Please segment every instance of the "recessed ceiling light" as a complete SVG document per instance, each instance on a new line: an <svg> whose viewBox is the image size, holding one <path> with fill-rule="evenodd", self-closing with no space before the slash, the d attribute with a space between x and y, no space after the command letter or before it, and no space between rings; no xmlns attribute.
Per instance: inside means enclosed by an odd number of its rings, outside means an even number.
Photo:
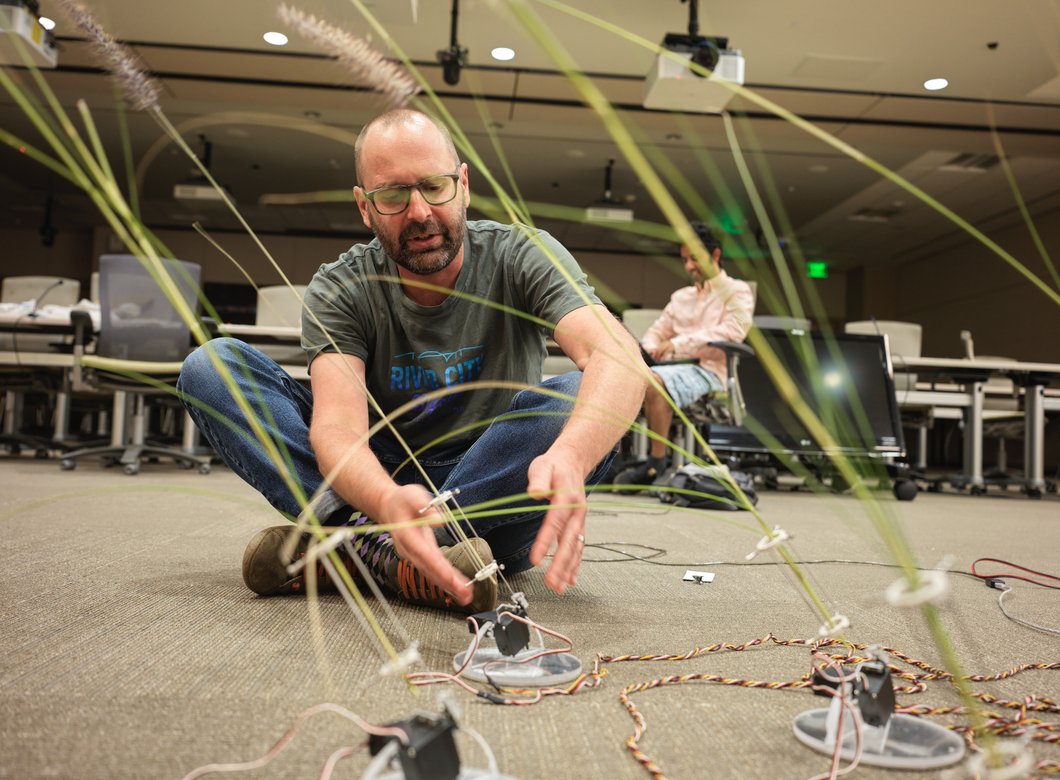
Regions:
<svg viewBox="0 0 1060 780"><path fill-rule="evenodd" d="M943 78L932 78L925 81L923 85L926 90L935 91L945 89L949 83L947 79Z"/></svg>
<svg viewBox="0 0 1060 780"><path fill-rule="evenodd" d="M514 50L508 47L497 47L491 50L491 56L495 59L501 61L508 61L514 59L515 55Z"/></svg>
<svg viewBox="0 0 1060 780"><path fill-rule="evenodd" d="M53 30L56 26L56 22L48 17L41 16L39 18L39 22L43 28L47 30Z"/></svg>
<svg viewBox="0 0 1060 780"><path fill-rule="evenodd" d="M288 42L288 37L284 34L279 32L272 31L264 33L263 37L266 42L273 45L280 46L286 45Z"/></svg>

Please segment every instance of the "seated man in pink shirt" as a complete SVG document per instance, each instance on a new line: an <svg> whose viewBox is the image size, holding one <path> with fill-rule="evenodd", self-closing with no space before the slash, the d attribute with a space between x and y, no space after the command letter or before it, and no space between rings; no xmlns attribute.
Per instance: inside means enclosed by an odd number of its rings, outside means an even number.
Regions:
<svg viewBox="0 0 1060 780"><path fill-rule="evenodd" d="M699 221L690 223L710 254L714 270L709 279L693 257L688 246L682 244L680 253L693 284L675 291L662 313L641 340L642 347L656 364L651 367L656 380L680 408L684 409L703 396L724 389L727 373L725 354L722 350L708 346L711 341L743 342L752 323L755 296L747 283L730 277L720 268L721 244L707 226ZM628 468L614 477L617 484L649 484L668 467L667 447L662 440L651 438L648 461ZM667 439L674 411L664 394L649 385L643 407L649 430ZM682 363L664 364L685 359Z"/></svg>

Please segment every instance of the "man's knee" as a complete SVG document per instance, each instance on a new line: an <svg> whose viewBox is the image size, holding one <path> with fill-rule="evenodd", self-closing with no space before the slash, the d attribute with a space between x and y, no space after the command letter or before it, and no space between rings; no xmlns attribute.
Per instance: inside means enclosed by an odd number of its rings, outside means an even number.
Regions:
<svg viewBox="0 0 1060 780"><path fill-rule="evenodd" d="M223 364L230 364L239 352L242 342L228 337L214 338L193 350L183 361L178 380L178 388L186 390L217 381L220 377L215 361L219 360Z"/></svg>

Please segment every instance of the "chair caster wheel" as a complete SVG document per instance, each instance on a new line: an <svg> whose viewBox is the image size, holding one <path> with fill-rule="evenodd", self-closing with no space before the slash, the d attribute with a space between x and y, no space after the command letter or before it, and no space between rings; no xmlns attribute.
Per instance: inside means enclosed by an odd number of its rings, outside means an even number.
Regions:
<svg viewBox="0 0 1060 780"><path fill-rule="evenodd" d="M979 486L972 486L970 489L970 493L975 496L984 495L986 492L986 488Z"/></svg>
<svg viewBox="0 0 1060 780"><path fill-rule="evenodd" d="M74 470L76 466L76 462L71 459L62 459L60 463L61 470Z"/></svg>
<svg viewBox="0 0 1060 780"><path fill-rule="evenodd" d="M211 467L209 463L204 463L199 466L198 470L200 474L205 475L211 473Z"/></svg>
<svg viewBox="0 0 1060 780"><path fill-rule="evenodd" d="M893 487L893 492L898 501L910 501L914 500L918 492L918 488L915 482L908 480L903 480L895 483Z"/></svg>
<svg viewBox="0 0 1060 780"><path fill-rule="evenodd" d="M139 473L140 468L139 464L129 463L124 466L124 470L125 474L130 475L135 475Z"/></svg>
<svg viewBox="0 0 1060 780"><path fill-rule="evenodd" d="M1028 498L1035 499L1040 499L1043 497L1043 493L1041 489L1037 488L1030 488L1025 491Z"/></svg>

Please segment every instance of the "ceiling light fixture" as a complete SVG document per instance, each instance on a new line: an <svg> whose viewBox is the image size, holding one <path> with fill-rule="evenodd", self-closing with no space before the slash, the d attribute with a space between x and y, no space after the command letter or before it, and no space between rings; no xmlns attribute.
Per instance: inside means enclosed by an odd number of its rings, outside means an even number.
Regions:
<svg viewBox="0 0 1060 780"><path fill-rule="evenodd" d="M274 31L270 31L263 34L263 39L269 44L277 46L285 46L288 42L288 37L282 33Z"/></svg>
<svg viewBox="0 0 1060 780"><path fill-rule="evenodd" d="M491 52L491 56L498 61L509 61L514 59L515 55L514 50L508 47L496 47Z"/></svg>
<svg viewBox="0 0 1060 780"><path fill-rule="evenodd" d="M41 16L38 21L45 30L53 30L56 26L56 22L48 17Z"/></svg>
<svg viewBox="0 0 1060 780"><path fill-rule="evenodd" d="M925 89L932 91L936 91L944 89L950 84L946 78L933 78L925 81L923 85Z"/></svg>

